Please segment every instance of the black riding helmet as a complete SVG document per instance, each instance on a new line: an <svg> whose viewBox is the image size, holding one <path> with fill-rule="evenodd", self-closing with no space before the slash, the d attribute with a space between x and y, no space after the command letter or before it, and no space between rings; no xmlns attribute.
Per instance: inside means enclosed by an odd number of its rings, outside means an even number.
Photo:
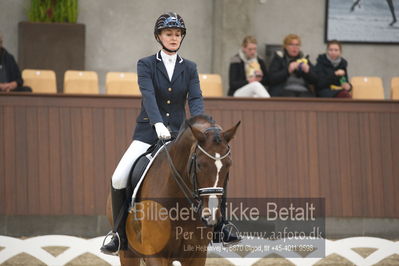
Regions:
<svg viewBox="0 0 399 266"><path fill-rule="evenodd" d="M186 29L184 21L182 17L176 13L174 12L167 12L169 13L162 14L156 21L154 29L154 35L156 40L162 45L163 49L164 49L169 52L177 52L177 51L180 47L176 50L170 50L165 47L159 39L158 35L160 34L163 29L170 29L174 28L177 29L181 29L182 37L182 39L180 45L181 45L186 34Z"/></svg>

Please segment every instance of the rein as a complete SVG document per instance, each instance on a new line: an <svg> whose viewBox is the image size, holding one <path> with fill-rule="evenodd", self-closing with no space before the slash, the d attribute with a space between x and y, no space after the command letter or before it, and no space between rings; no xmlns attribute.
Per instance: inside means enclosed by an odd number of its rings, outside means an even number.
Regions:
<svg viewBox="0 0 399 266"><path fill-rule="evenodd" d="M193 206L195 212L198 212L201 208L202 202L198 194L191 190L186 183L175 167L173 163L172 159L166 147L164 140L161 140L164 149L167 156L168 161L173 173L173 176L180 189L184 194L189 203Z"/></svg>

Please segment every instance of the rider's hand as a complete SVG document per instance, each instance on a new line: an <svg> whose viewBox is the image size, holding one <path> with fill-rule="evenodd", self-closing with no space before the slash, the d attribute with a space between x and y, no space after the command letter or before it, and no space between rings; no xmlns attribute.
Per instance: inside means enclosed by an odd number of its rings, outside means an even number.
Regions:
<svg viewBox="0 0 399 266"><path fill-rule="evenodd" d="M171 135L169 131L165 126L163 123L159 122L154 124L157 135L159 139L167 140L171 138Z"/></svg>

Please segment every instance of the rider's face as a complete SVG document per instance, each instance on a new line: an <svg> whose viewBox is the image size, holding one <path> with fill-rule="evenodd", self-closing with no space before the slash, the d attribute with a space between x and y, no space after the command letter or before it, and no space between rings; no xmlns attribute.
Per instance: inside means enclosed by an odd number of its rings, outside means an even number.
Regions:
<svg viewBox="0 0 399 266"><path fill-rule="evenodd" d="M159 35L158 34L159 39L166 48L170 50L177 50L180 46L180 45L182 38L181 30L179 29L163 29ZM165 52L169 53L166 51L165 51Z"/></svg>
<svg viewBox="0 0 399 266"><path fill-rule="evenodd" d="M339 45L335 44L331 44L327 49L327 53L330 58L334 60L341 56L341 51Z"/></svg>

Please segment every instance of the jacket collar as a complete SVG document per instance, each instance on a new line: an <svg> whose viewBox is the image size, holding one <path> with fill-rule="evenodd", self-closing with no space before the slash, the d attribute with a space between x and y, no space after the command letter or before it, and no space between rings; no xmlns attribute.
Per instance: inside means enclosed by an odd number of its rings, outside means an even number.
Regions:
<svg viewBox="0 0 399 266"><path fill-rule="evenodd" d="M178 54L177 55L176 63L180 63L179 64L183 63L184 59ZM156 58L157 60L162 62L161 50L156 54Z"/></svg>
<svg viewBox="0 0 399 266"><path fill-rule="evenodd" d="M177 55L175 67L172 78L171 82L172 84L184 69L183 64L184 60L178 53ZM162 60L161 51L160 51L156 54L157 66L158 70L160 70L168 81L169 81L169 77L168 75L165 67Z"/></svg>

